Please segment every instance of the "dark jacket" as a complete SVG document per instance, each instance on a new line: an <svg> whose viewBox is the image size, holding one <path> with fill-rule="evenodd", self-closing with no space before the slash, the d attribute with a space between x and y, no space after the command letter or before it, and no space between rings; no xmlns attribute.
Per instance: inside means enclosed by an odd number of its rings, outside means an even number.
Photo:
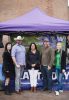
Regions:
<svg viewBox="0 0 69 100"><path fill-rule="evenodd" d="M35 64L37 65L33 68L36 69L40 69L40 55L39 51L35 51L37 52L34 54L30 51L28 51L26 55L26 59L27 67L25 68L30 69L33 67L30 65Z"/></svg>
<svg viewBox="0 0 69 100"><path fill-rule="evenodd" d="M6 74L7 70L9 72L9 76L10 76L15 74L15 67L13 63L13 61L11 55L11 51L10 53L7 51L6 50L3 54L3 67L2 68L3 74Z"/></svg>
<svg viewBox="0 0 69 100"><path fill-rule="evenodd" d="M64 69L66 69L66 53L67 52L63 51L61 53L61 70ZM55 52L55 56L56 55L57 49Z"/></svg>

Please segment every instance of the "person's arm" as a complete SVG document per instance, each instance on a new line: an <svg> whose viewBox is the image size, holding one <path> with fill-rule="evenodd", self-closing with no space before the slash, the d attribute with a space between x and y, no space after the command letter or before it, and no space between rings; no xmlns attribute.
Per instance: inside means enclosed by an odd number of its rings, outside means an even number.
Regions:
<svg viewBox="0 0 69 100"><path fill-rule="evenodd" d="M16 56L16 49L17 48L13 47L11 53L12 59L16 67L20 67L21 66L17 64L15 56Z"/></svg>
<svg viewBox="0 0 69 100"><path fill-rule="evenodd" d="M54 60L54 56L55 54L54 49L51 48L50 53L51 59L50 57L50 62L48 66L51 70L52 65L53 67Z"/></svg>
<svg viewBox="0 0 69 100"><path fill-rule="evenodd" d="M36 65L40 65L41 58L40 53L41 52L37 51L37 56Z"/></svg>
<svg viewBox="0 0 69 100"><path fill-rule="evenodd" d="M6 52L4 52L2 58L3 56L3 66L2 70L6 72L9 72L8 65L9 67L9 60L8 53Z"/></svg>
<svg viewBox="0 0 69 100"><path fill-rule="evenodd" d="M61 63L61 67L63 74L65 72L66 66L66 52L64 51L62 51Z"/></svg>
<svg viewBox="0 0 69 100"><path fill-rule="evenodd" d="M14 61L15 66L19 68L21 66L17 64L15 57L12 57L13 63Z"/></svg>
<svg viewBox="0 0 69 100"><path fill-rule="evenodd" d="M26 66L26 47L25 49L25 68Z"/></svg>
<svg viewBox="0 0 69 100"><path fill-rule="evenodd" d="M26 54L26 61L27 65L30 65L31 67L31 61L30 63L29 57L30 55L28 51Z"/></svg>
<svg viewBox="0 0 69 100"><path fill-rule="evenodd" d="M12 56L12 59L15 65L17 65L17 64L16 60L14 56Z"/></svg>

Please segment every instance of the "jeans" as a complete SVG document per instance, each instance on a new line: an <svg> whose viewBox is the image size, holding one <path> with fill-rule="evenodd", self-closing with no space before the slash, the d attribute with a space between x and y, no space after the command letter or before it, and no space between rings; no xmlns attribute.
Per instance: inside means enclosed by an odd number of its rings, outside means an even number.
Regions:
<svg viewBox="0 0 69 100"><path fill-rule="evenodd" d="M20 68L15 67L15 91L19 91L20 89L20 85L21 87L20 83L20 79L22 76L24 69L23 65L22 67L21 65Z"/></svg>
<svg viewBox="0 0 69 100"><path fill-rule="evenodd" d="M56 89L56 91L63 90L62 80L64 76L62 72L61 74L61 69L56 68L56 73L58 85Z"/></svg>
<svg viewBox="0 0 69 100"><path fill-rule="evenodd" d="M33 67L30 71L29 69L30 81L31 87L36 87L37 85L37 80L38 70L35 70Z"/></svg>
<svg viewBox="0 0 69 100"><path fill-rule="evenodd" d="M52 69L50 69L49 71L47 66L42 66L41 69L42 74L43 78L43 89L53 90L52 89Z"/></svg>

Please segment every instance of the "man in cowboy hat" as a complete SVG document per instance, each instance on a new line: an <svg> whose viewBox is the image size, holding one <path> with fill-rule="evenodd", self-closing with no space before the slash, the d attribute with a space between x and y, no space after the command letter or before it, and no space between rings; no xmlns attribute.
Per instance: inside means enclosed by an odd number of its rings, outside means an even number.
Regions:
<svg viewBox="0 0 69 100"><path fill-rule="evenodd" d="M25 57L26 51L24 46L22 46L22 41L24 38L23 36L23 38L20 36L16 36L18 37L13 39L17 42L16 43L12 48L12 52L11 55L14 63L15 65L15 90L17 94L20 94L20 77L21 77L24 70L25 64L26 66Z"/></svg>

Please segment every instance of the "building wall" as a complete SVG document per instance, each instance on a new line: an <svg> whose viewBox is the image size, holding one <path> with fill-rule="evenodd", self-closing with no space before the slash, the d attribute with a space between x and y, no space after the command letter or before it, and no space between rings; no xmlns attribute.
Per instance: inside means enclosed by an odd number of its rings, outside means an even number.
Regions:
<svg viewBox="0 0 69 100"><path fill-rule="evenodd" d="M51 16L55 16L54 17L66 20L69 20L69 12L68 14L69 10L69 7L68 9L67 2L69 0L0 0L0 22L3 21L14 18L18 16L20 16L26 13L36 7L37 7L41 8L44 12Z"/></svg>

